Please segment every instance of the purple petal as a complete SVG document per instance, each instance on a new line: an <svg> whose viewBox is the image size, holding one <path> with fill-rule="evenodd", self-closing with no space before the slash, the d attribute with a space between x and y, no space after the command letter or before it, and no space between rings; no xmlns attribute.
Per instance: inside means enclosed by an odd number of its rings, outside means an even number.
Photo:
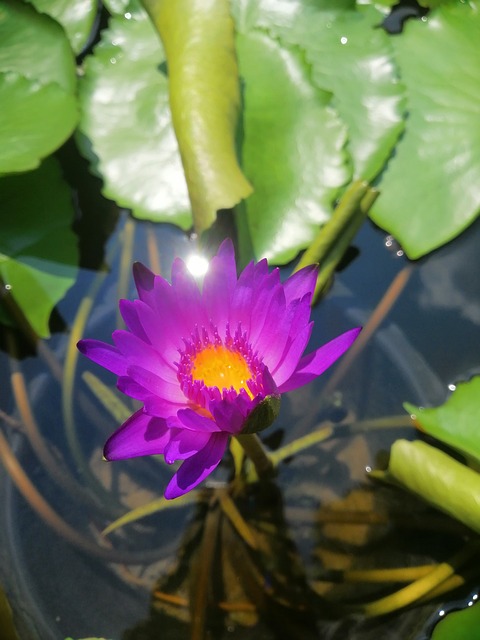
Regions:
<svg viewBox="0 0 480 640"><path fill-rule="evenodd" d="M139 309L139 318L141 322L149 341L154 347L167 361L172 362L178 361L179 355L179 348L184 348L182 337L190 338L190 331L184 332L184 327L178 322L173 308L162 312L154 310L137 299L136 304Z"/></svg>
<svg viewBox="0 0 480 640"><path fill-rule="evenodd" d="M269 313L279 310L282 304L284 309L285 298L282 285L281 286L278 269L275 269L263 279L262 286L254 290L254 303L251 309L251 316L250 333L249 338L252 345L255 344L268 318Z"/></svg>
<svg viewBox="0 0 480 640"><path fill-rule="evenodd" d="M128 396L134 399L139 401L144 402L146 398L151 396L151 393L128 376L120 376L117 381L117 387L119 391Z"/></svg>
<svg viewBox="0 0 480 640"><path fill-rule="evenodd" d="M179 403L170 402L169 400L150 394L148 394L143 400L145 412L152 416L154 416L166 419L169 427L182 427L181 423L177 416L178 411L183 410L186 406L185 402Z"/></svg>
<svg viewBox="0 0 480 640"><path fill-rule="evenodd" d="M296 370L291 377L284 382L279 388L280 393L290 391L306 384L320 375L334 363L354 342L362 328L355 328L344 333L321 347L312 353L302 358Z"/></svg>
<svg viewBox="0 0 480 640"><path fill-rule="evenodd" d="M172 426L177 427L181 426L180 421L176 418L177 412L186 406L185 402L179 403L170 402L169 400L158 397L133 380L129 376L119 377L117 383L117 387L121 392L130 397L143 403L145 413L152 417L156 417L164 419L168 419L168 427Z"/></svg>
<svg viewBox="0 0 480 640"><path fill-rule="evenodd" d="M254 305L257 300L259 295L264 287L264 281L268 275L268 262L264 259L258 263L250 262L241 273L238 279L232 298L230 317L230 323L231 327L237 327L239 323L249 336L250 332Z"/></svg>
<svg viewBox="0 0 480 640"><path fill-rule="evenodd" d="M197 282L186 266L182 259L174 259L172 267L172 287L176 300L176 307L177 312L182 314L186 313L188 317L188 326L189 330L187 335L188 337L194 325L209 327L209 318L205 313L201 293Z"/></svg>
<svg viewBox="0 0 480 640"><path fill-rule="evenodd" d="M191 431L179 428L180 429L172 429L170 440L164 451L165 460L169 465L178 460L184 460L193 456L206 446L211 437L210 433Z"/></svg>
<svg viewBox="0 0 480 640"><path fill-rule="evenodd" d="M252 280L251 284L254 289L262 288L265 278L267 278L269 274L268 267L268 262L265 258L256 263L252 261L253 269Z"/></svg>
<svg viewBox="0 0 480 640"><path fill-rule="evenodd" d="M134 279L138 293L140 299L148 304L149 304L153 295L155 276L146 266L139 262L135 262L133 266L133 273Z"/></svg>
<svg viewBox="0 0 480 640"><path fill-rule="evenodd" d="M237 275L234 250L232 241L227 239L222 242L217 253L210 262L209 267L204 279L202 291L202 296L207 316L218 328L220 335L224 334L226 325L229 319L231 299L237 282Z"/></svg>
<svg viewBox="0 0 480 640"><path fill-rule="evenodd" d="M299 332L297 334L284 353L278 366L271 373L279 389L281 389L283 383L289 379L296 370L299 364L301 358L309 341L313 327L313 322L307 325Z"/></svg>
<svg viewBox="0 0 480 640"><path fill-rule="evenodd" d="M318 273L318 269L317 265L310 265L298 271L288 278L284 283L284 288L287 304L296 299L302 298L307 294L313 295L316 283Z"/></svg>
<svg viewBox="0 0 480 640"><path fill-rule="evenodd" d="M90 339L84 339L77 342L77 347L81 353L96 363L117 375L121 376L126 374L127 365L127 361L117 348L101 341Z"/></svg>
<svg viewBox="0 0 480 640"><path fill-rule="evenodd" d="M142 409L134 413L107 441L104 448L104 457L108 460L117 460L148 455L163 454L164 449L170 438L170 432L163 420L146 415Z"/></svg>
<svg viewBox="0 0 480 640"><path fill-rule="evenodd" d="M250 319L253 300L253 293L254 289L253 284L254 271L255 265L251 261L242 272L239 277L234 291L232 297L230 315L230 321L233 326L237 326L239 322L249 333L250 329Z"/></svg>
<svg viewBox="0 0 480 640"><path fill-rule="evenodd" d="M228 435L223 433L216 433L211 435L210 439L205 447L195 455L184 461L180 468L170 481L165 491L165 499L172 499L180 496L191 490L209 475L218 465L225 451L228 440Z"/></svg>
<svg viewBox="0 0 480 640"><path fill-rule="evenodd" d="M219 426L210 418L201 415L197 412L189 408L178 410L177 417L181 422L185 429L207 433L216 432L220 430Z"/></svg>
<svg viewBox="0 0 480 640"><path fill-rule="evenodd" d="M222 431L235 434L240 432L248 415L252 412L256 405L260 402L261 398L257 398L252 401L247 395L247 399L242 395L238 395L233 401L223 400L212 402L210 408L217 424Z"/></svg>
<svg viewBox="0 0 480 640"><path fill-rule="evenodd" d="M169 382L177 383L177 369L172 363L168 363L153 346L145 342L130 332L122 330L117 330L113 332L112 337L116 347L123 354L130 365L137 365L149 370Z"/></svg>
<svg viewBox="0 0 480 640"><path fill-rule="evenodd" d="M274 374L290 352L293 343L299 334L303 332L309 324L311 310L309 302L310 294L306 294L301 300L295 300L282 312L280 307L276 316L275 315L276 322L269 326L266 323L258 340L255 346L263 356L263 361L272 373ZM290 373L294 370L305 348L307 343L305 343Z"/></svg>
<svg viewBox="0 0 480 640"><path fill-rule="evenodd" d="M185 403L185 396L181 390L178 381L176 384L168 382L161 378L151 371L140 366L132 365L127 368L127 375L135 382L154 395L172 402Z"/></svg>
<svg viewBox="0 0 480 640"><path fill-rule="evenodd" d="M146 342L149 342L142 325L138 316L137 308L134 301L126 300L119 300L119 309L126 326L134 334Z"/></svg>

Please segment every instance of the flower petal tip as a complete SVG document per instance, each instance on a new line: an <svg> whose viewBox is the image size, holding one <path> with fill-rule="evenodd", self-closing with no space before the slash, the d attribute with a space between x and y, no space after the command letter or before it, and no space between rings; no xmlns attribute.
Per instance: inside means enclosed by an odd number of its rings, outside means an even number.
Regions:
<svg viewBox="0 0 480 640"><path fill-rule="evenodd" d="M148 292L152 290L154 283L155 276L143 263L139 262L135 262L133 265L133 273L134 279L138 293L141 295L141 292Z"/></svg>

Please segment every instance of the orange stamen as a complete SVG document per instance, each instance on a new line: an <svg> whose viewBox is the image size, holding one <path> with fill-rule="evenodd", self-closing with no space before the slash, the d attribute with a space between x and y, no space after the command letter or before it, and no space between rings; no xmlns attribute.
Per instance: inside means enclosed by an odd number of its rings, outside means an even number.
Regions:
<svg viewBox="0 0 480 640"><path fill-rule="evenodd" d="M251 379L252 374L245 359L240 353L230 350L223 346L218 346L209 345L197 353L194 358L192 364L191 374L194 381L200 380L208 387L216 387L221 390L233 388L238 393L243 388L251 398L253 396L248 387L247 382Z"/></svg>

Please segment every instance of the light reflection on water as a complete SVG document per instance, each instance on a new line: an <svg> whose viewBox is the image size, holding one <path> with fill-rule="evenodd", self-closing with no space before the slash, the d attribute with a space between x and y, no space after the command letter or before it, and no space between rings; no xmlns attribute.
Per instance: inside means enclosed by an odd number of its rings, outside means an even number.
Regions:
<svg viewBox="0 0 480 640"><path fill-rule="evenodd" d="M464 275L479 265L478 252L473 252L480 228L477 224L472 234L418 264L407 286L367 347L341 383L331 403L325 404L320 395L329 375L286 397L277 423L265 434L272 446L302 436L324 420L339 422L354 411L355 421L402 413L402 401L432 405L443 401L456 381L479 367L472 341L478 334L480 293ZM175 553L193 508L156 515L111 537L111 545L125 555L126 565L110 565L78 552L39 521L7 483L5 492L7 512L5 535L11 555L9 562L16 581L10 588L17 600L24 602L42 640L98 635L115 638L148 616L149 592L158 576L173 569ZM360 433L349 432L295 458L282 468L277 481L284 507L279 515L288 533L287 547L293 546L307 580L320 582L326 567L345 570L362 563L420 563L430 543L434 558L442 557L442 535L406 546L405 530L419 535L400 522L374 528L363 525L346 527L327 519L329 509L383 509L393 499L393 511L423 509L407 496L387 490L372 491L365 477L365 467L376 468L378 452L388 449L393 439L405 431L401 428ZM75 380L75 416L77 433L87 465L82 476L87 483L90 475L116 499L91 512L65 496L46 474L20 433L13 438L17 454L41 493L73 528L98 545L100 531L116 513L115 501L130 509L161 495L170 473L157 459L145 459L107 465L100 460L103 441L119 423L90 395L81 374L94 369L81 360ZM357 323L366 321L397 272L406 264L406 259L386 251L382 234L368 225L359 234L360 257L338 277L331 295L314 311L315 327L311 342L311 349ZM29 357L21 363L37 421L53 452L61 451L71 472L77 464L69 452L62 426L63 416L60 389L39 359ZM366 640L377 638L421 638L419 623L429 618L429 608L401 614L395 621L364 623L351 619L319 624L319 638ZM118 254L110 260L112 268L100 286L87 324L86 335L108 341L117 321L117 300L120 295L134 297L133 284L129 278L126 292L119 292L117 273L121 260ZM173 257L191 255L192 245L181 232L167 226L154 229L161 272L168 277ZM69 327L73 323L81 298L87 293L96 275L85 270L58 310ZM137 223L131 259L151 263L148 247L149 224ZM333 585L329 590L323 585L321 594L337 600L352 597L358 586ZM49 342L50 349L62 359L68 344L69 333L58 333ZM152 553L148 565L129 565L129 555ZM118 239L125 241L125 227L120 225L110 243L111 256ZM2 390L2 408L11 414L13 404ZM94 374L110 386L113 378L95 368ZM213 479L221 482L228 476L225 464ZM242 626L237 624L228 637L242 637ZM265 629L248 638L272 638ZM80 409L80 394L88 396L87 408ZM451 551L452 539L445 541Z"/></svg>

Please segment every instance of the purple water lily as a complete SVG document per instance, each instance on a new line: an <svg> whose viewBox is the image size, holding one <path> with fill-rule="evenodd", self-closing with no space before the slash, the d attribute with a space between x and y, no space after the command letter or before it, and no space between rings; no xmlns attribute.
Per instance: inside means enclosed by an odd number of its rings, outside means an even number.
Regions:
<svg viewBox="0 0 480 640"><path fill-rule="evenodd" d="M234 250L230 240L225 240L211 261L201 289L180 258L173 262L171 284L139 263L134 264L134 276L139 300L120 300L120 311L128 329L113 332L114 346L90 339L80 341L78 347L83 354L118 376L117 387L125 394L143 403L143 407L129 418L107 441L104 452L107 461L162 453L167 463L184 461L166 488L165 498L175 498L191 490L217 467L225 451L230 436L239 434L254 409L269 396L279 395L305 385L325 371L352 345L360 330L356 328L346 332L308 355L302 356L311 335L310 304L316 281L316 267L306 267L281 283L278 268L269 273L267 260L249 264L237 279Z"/></svg>

